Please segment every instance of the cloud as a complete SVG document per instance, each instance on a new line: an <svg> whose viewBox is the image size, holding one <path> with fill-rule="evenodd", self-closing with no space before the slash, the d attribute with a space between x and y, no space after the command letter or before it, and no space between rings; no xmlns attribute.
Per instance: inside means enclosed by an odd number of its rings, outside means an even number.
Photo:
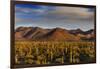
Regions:
<svg viewBox="0 0 100 69"><path fill-rule="evenodd" d="M28 26L29 23L35 26L51 27L61 26L64 27L70 27L72 28L71 24L72 25L74 26L72 27L77 27L81 26L79 27L85 26L86 29L86 27L89 28L91 27L87 27L87 25L92 26L93 29L94 17L94 12L93 8L89 8L75 7L55 6L43 6L39 5L38 7L34 6L36 7L32 6L34 7L27 6L29 7L16 6L15 11L15 17L16 15L15 20L16 25L21 24L19 25L24 25L26 22ZM92 10L92 11L89 10L93 9ZM62 25L63 24L65 25Z"/></svg>
<svg viewBox="0 0 100 69"><path fill-rule="evenodd" d="M85 20L89 20L94 19L94 15L93 12L89 12L88 10L90 10L88 8L84 8L72 7L55 7L57 8L53 11L49 12L49 15L52 16L59 17L60 18L64 18L65 17L66 19L70 19L83 20L81 19Z"/></svg>
<svg viewBox="0 0 100 69"><path fill-rule="evenodd" d="M94 15L92 11L91 13L88 8L84 8L80 7L82 8L78 7L63 7L65 6L62 7L58 6L60 7L56 6L54 7L52 6L42 6L39 8L33 8L35 7L32 8L28 7L30 8L26 7L22 8L24 7L16 7L15 9L17 16L21 17L22 15L24 19L24 17L31 18L29 17L34 18L41 17L42 20L43 18L52 20L53 18L53 20L56 19L54 20L59 19L65 19L69 20L67 19L71 20L75 20L75 19L80 21L81 20L93 20L94 19Z"/></svg>
<svg viewBox="0 0 100 69"><path fill-rule="evenodd" d="M34 22L33 21L32 19L27 19L19 18L15 17L15 21L16 25L18 23L30 22Z"/></svg>
<svg viewBox="0 0 100 69"><path fill-rule="evenodd" d="M38 13L45 12L45 10L37 9L32 8L34 9L31 8L26 8L16 7L15 9L16 13L28 14L31 13L31 14L34 13Z"/></svg>

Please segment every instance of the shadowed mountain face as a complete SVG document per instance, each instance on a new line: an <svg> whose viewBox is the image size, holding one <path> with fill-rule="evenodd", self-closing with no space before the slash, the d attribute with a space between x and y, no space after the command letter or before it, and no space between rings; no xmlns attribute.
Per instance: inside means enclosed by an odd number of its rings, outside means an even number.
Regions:
<svg viewBox="0 0 100 69"><path fill-rule="evenodd" d="M72 30L68 30L60 28L46 29L45 29L38 27L18 27L15 31L15 40L36 40L43 41L41 40L46 41L53 41L51 40L56 41L79 41L83 40L94 41L95 40L94 31L93 29L87 31L83 31L80 29Z"/></svg>

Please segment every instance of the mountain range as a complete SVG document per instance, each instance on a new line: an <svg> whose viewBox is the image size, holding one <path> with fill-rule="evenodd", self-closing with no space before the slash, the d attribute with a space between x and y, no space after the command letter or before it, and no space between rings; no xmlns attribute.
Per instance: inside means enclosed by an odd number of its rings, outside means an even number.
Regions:
<svg viewBox="0 0 100 69"><path fill-rule="evenodd" d="M94 29L91 29L87 31L84 31L80 29L69 30L57 27L57 28L50 29L46 29L38 27L18 27L17 29L16 27L15 34L15 40L32 40L36 41L34 40L39 41L94 41L95 40L95 36L94 31L95 33Z"/></svg>

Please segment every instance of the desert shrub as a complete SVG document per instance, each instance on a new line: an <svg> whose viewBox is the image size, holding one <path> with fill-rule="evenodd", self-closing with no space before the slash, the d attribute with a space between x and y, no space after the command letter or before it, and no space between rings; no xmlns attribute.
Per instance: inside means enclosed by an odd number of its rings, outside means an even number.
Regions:
<svg viewBox="0 0 100 69"><path fill-rule="evenodd" d="M15 44L15 60L16 64L45 64L60 63L62 64L65 63L71 64L76 63L83 63L94 62L95 60L95 49L94 42L65 42L49 41L16 41Z"/></svg>

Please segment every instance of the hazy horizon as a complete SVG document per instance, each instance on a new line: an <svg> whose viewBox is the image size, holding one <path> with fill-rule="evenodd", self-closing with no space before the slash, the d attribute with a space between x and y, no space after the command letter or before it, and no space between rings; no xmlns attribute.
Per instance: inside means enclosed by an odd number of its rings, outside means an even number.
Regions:
<svg viewBox="0 0 100 69"><path fill-rule="evenodd" d="M65 6L67 7L61 6L50 6L42 5L26 4L16 4L15 9L15 28L22 26L26 27L30 26L31 27L38 27L45 28L49 28L49 29L58 27L66 29L76 29L80 28L80 29L85 31L87 30L94 29L94 8L90 8L74 7L69 7Z"/></svg>

